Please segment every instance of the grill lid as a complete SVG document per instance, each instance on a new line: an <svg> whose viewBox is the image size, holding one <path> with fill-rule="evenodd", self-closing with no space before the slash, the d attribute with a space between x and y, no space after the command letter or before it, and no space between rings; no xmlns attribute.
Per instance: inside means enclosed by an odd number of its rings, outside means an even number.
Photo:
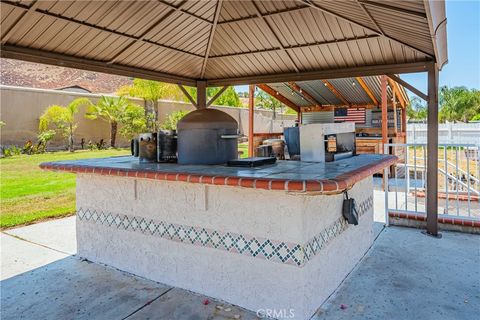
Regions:
<svg viewBox="0 0 480 320"><path fill-rule="evenodd" d="M177 123L177 130L194 129L231 129L238 130L238 125L236 120L228 114L222 111L214 109L204 108L206 109L201 109L190 112Z"/></svg>

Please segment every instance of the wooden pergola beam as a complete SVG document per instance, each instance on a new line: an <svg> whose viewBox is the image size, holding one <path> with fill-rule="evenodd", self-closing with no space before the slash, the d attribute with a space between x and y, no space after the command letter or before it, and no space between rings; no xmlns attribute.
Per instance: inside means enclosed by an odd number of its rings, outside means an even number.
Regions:
<svg viewBox="0 0 480 320"><path fill-rule="evenodd" d="M275 98L292 109L297 112L300 112L300 107L295 104L291 101L266 84L258 84L257 87L264 91L271 96Z"/></svg>
<svg viewBox="0 0 480 320"><path fill-rule="evenodd" d="M375 96L371 90L365 82L362 77L356 77L356 79L359 83L363 89L367 94L375 105L379 105L378 101Z"/></svg>
<svg viewBox="0 0 480 320"><path fill-rule="evenodd" d="M403 80L399 77L393 74L387 74L388 77L398 83L402 85L426 101L428 101L428 96L418 89L414 87L414 86Z"/></svg>
<svg viewBox="0 0 480 320"><path fill-rule="evenodd" d="M399 101L403 108L404 104L404 100L399 91L397 85L397 83L390 78L388 76L387 81L388 79L388 83L392 91L392 95Z"/></svg>
<svg viewBox="0 0 480 320"><path fill-rule="evenodd" d="M314 105L322 106L322 104L306 90L302 88L295 82L289 82L286 84L290 87L289 88L295 91L299 94L303 96Z"/></svg>
<svg viewBox="0 0 480 320"><path fill-rule="evenodd" d="M327 88L340 100L346 105L350 105L349 101L327 80L322 80L322 81Z"/></svg>

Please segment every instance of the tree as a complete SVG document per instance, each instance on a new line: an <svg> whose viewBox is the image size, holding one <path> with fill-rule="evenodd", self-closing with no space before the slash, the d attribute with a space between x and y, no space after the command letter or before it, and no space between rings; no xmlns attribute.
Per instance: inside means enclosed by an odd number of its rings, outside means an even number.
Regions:
<svg viewBox="0 0 480 320"><path fill-rule="evenodd" d="M416 96L411 98L406 110L408 118L414 120L425 120L427 117L427 109L426 102L425 102L418 97L417 98Z"/></svg>
<svg viewBox="0 0 480 320"><path fill-rule="evenodd" d="M40 118L39 127L40 132L44 132L50 129L55 130L56 134L61 134L67 140L67 147L70 152L74 152L74 133L77 127L75 120L75 116L79 108L83 106L89 107L92 104L90 100L86 98L79 98L74 100L69 104L67 106L53 105L47 108Z"/></svg>
<svg viewBox="0 0 480 320"><path fill-rule="evenodd" d="M142 132L147 132L147 121L145 117L144 108L135 104L131 104L125 111L120 120L121 127L120 128L120 134L124 137L129 140L135 136Z"/></svg>
<svg viewBox="0 0 480 320"><path fill-rule="evenodd" d="M282 112L285 106L285 105L277 99L273 97L267 93L262 90L259 90L256 95L255 100L255 105L263 109L272 110L273 112L274 118L275 116L276 110L280 109Z"/></svg>
<svg viewBox="0 0 480 320"><path fill-rule="evenodd" d="M132 107L133 104L124 96L120 97L110 97L102 96L99 100L96 105L90 105L87 110L86 118L94 120L99 118L110 123L110 146L115 148L117 129L118 131L118 124L122 122L122 120L126 113L128 108Z"/></svg>
<svg viewBox="0 0 480 320"><path fill-rule="evenodd" d="M135 78L132 85L122 87L117 90L117 95L124 96L137 97L143 99L145 102L145 115L147 119L147 126L149 131L156 131L158 126L158 117L159 113L158 108L158 100L163 99L182 100L182 94L177 85L159 82L151 80L147 80ZM148 104L152 105L152 109L150 112ZM149 112L153 114L153 117L149 116Z"/></svg>
<svg viewBox="0 0 480 320"><path fill-rule="evenodd" d="M214 104L223 106L240 107L242 106L239 95L235 90L234 87L230 86L212 103ZM207 101L216 95L221 89L220 87L208 87L206 91ZM196 100L197 92L196 87L184 87L187 91L192 97L192 98ZM186 96L184 96L183 101L190 102Z"/></svg>
<svg viewBox="0 0 480 320"><path fill-rule="evenodd" d="M470 90L465 87L456 87L450 88L446 86L440 87L439 98L440 109L439 114L440 121L459 121L468 122L480 114L480 91L475 89Z"/></svg>
<svg viewBox="0 0 480 320"><path fill-rule="evenodd" d="M180 110L175 112L174 112L169 115L168 116L164 123L161 127L165 130L176 130L178 121L188 114L189 111Z"/></svg>

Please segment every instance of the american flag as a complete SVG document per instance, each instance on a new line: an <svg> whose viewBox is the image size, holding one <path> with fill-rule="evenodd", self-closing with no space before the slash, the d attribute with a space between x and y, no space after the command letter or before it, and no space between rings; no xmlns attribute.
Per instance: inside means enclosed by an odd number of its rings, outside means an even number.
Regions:
<svg viewBox="0 0 480 320"><path fill-rule="evenodd" d="M366 120L366 109L364 108L336 108L334 111L334 121L337 122L352 122L362 124L364 124Z"/></svg>

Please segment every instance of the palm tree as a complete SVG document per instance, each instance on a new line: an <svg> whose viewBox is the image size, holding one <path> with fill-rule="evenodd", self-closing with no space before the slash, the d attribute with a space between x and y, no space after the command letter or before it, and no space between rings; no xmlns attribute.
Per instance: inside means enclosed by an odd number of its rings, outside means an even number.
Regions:
<svg viewBox="0 0 480 320"><path fill-rule="evenodd" d="M74 149L74 132L77 127L75 120L75 116L81 106L89 106L92 104L90 100L86 98L77 98L66 106L56 105L49 106L45 111L40 118L39 127L40 132L44 132L52 128L54 129L56 133L61 133L67 141L68 150L73 153Z"/></svg>
<svg viewBox="0 0 480 320"><path fill-rule="evenodd" d="M127 96L142 98L145 102L145 113L149 130L156 131L158 126L158 100L163 99L182 100L182 94L177 85L148 80L135 78L132 85L121 87L116 93L121 96L129 95ZM151 117L148 114L147 102L153 106L153 121L149 121Z"/></svg>
<svg viewBox="0 0 480 320"><path fill-rule="evenodd" d="M122 121L122 117L127 113L127 109L133 105L126 97L110 97L102 96L96 105L90 105L87 110L86 114L86 118L94 120L99 118L110 123L110 146L115 148L116 141L116 137L118 128L118 124Z"/></svg>

